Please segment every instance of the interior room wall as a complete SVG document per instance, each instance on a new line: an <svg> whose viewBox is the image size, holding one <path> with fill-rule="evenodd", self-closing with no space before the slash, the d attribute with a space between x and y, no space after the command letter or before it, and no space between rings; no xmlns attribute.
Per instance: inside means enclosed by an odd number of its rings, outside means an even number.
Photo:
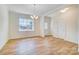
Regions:
<svg viewBox="0 0 79 59"><path fill-rule="evenodd" d="M51 17L45 16L44 17L44 31L45 35L51 35L51 25L50 27L51 23Z"/></svg>
<svg viewBox="0 0 79 59"><path fill-rule="evenodd" d="M0 49L3 47L8 40L8 8L4 5L0 5Z"/></svg>
<svg viewBox="0 0 79 59"><path fill-rule="evenodd" d="M40 23L39 21L40 25L40 36L44 37L46 35L52 35L51 32L51 25L50 27L51 23L51 18L47 16L41 16L40 19ZM46 22L46 26L45 24Z"/></svg>
<svg viewBox="0 0 79 59"><path fill-rule="evenodd" d="M44 37L45 36L44 29L44 16L40 16L40 23L39 21L40 25L40 36Z"/></svg>
<svg viewBox="0 0 79 59"><path fill-rule="evenodd" d="M79 44L79 16L76 23L77 23L77 34L78 46ZM78 47L78 53L79 51L79 45ZM79 9L79 4L78 6L78 11ZM79 10L78 12L78 17L79 15Z"/></svg>
<svg viewBox="0 0 79 59"><path fill-rule="evenodd" d="M34 20L34 31L29 31L19 32L19 18L20 16L24 16L29 19L31 19L30 16L30 15L19 13L10 11L9 14L9 25L10 23L9 28L9 39L23 38L26 37L39 36L40 34L40 25L39 21L41 20L37 19L39 20Z"/></svg>
<svg viewBox="0 0 79 59"><path fill-rule="evenodd" d="M78 16L78 12L77 5L72 5L67 7L69 8L66 12L62 13L61 14L60 10L55 12L52 16L51 27L52 35L58 38L62 38L63 39L71 42L78 43L77 41L78 41L76 37L77 37L77 33L76 32L77 30L76 25L76 21L78 17L77 14Z"/></svg>

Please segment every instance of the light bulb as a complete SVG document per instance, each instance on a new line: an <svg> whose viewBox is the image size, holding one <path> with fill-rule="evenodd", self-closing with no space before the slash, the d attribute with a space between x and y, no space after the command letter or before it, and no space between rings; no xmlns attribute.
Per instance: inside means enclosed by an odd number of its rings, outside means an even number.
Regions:
<svg viewBox="0 0 79 59"><path fill-rule="evenodd" d="M29 16L32 18L33 20L33 16Z"/></svg>

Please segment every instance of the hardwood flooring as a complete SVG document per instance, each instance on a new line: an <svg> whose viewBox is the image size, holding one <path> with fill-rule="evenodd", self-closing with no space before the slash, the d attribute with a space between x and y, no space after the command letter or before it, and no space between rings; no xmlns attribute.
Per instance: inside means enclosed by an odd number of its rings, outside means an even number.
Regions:
<svg viewBox="0 0 79 59"><path fill-rule="evenodd" d="M65 41L62 39L57 38L50 36L43 38L39 37L31 38L22 39L18 39L14 40L16 39L9 40L0 52L0 55L77 55L78 53L77 48L78 50L78 45L67 41Z"/></svg>

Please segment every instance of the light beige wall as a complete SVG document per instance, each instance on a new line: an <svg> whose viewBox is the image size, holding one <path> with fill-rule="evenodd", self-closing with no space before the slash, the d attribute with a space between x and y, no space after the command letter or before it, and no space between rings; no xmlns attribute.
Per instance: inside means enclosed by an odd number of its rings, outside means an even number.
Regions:
<svg viewBox="0 0 79 59"><path fill-rule="evenodd" d="M52 23L51 27L52 35L54 35L56 37L61 38L65 40L77 43L77 36L76 38L77 35L76 30L77 32L76 23L78 16L77 12L78 13L77 5L73 5L69 6L66 6L70 9L66 11L67 12L61 13L60 10L55 12L53 16L52 17ZM63 7L62 9L64 9Z"/></svg>
<svg viewBox="0 0 79 59"><path fill-rule="evenodd" d="M10 10L9 15L9 39L13 39L27 37L36 36L40 35L40 20L38 19L39 20L34 20L34 31L31 31L19 32L19 26L18 23L19 25L18 21L19 23L18 19L19 21L19 16L25 16L26 18L30 18L30 16L28 15L18 13L14 12L11 12Z"/></svg>
<svg viewBox="0 0 79 59"><path fill-rule="evenodd" d="M45 36L46 35L51 35L51 25L50 27L51 23L51 17L45 16L44 19L44 23L47 23L47 29L44 29ZM44 27L45 27L45 26L44 25Z"/></svg>
<svg viewBox="0 0 79 59"><path fill-rule="evenodd" d="M8 40L8 10L6 6L4 5L0 5L0 49L2 49L2 48Z"/></svg>
<svg viewBox="0 0 79 59"><path fill-rule="evenodd" d="M77 35L78 45L79 43L79 11L78 11L78 15L77 26ZM78 53L79 51L79 45L78 47ZM79 10L79 4L78 6L78 10Z"/></svg>
<svg viewBox="0 0 79 59"><path fill-rule="evenodd" d="M47 16L41 16L40 19L40 36L44 37L46 35L51 35L51 25L50 27L51 23L51 18ZM47 23L47 29L45 29L45 23Z"/></svg>

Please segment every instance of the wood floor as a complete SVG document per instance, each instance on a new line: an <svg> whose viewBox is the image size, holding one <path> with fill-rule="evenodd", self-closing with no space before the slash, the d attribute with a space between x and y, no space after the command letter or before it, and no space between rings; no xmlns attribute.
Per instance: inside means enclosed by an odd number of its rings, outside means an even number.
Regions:
<svg viewBox="0 0 79 59"><path fill-rule="evenodd" d="M77 55L78 54L77 49L78 49L78 45L70 42L64 41L63 39L59 39L51 36L49 36L44 38L38 37L32 38L22 39L18 39L14 40L16 39L12 40L14 39L8 41L7 43L0 52L0 55Z"/></svg>

